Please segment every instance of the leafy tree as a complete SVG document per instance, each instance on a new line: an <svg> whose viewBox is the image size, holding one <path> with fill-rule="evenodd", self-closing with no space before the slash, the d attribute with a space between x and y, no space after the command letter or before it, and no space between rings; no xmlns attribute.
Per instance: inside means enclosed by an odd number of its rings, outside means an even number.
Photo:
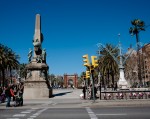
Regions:
<svg viewBox="0 0 150 119"><path fill-rule="evenodd" d="M80 77L78 79L78 86L81 87L84 82L85 72L81 72Z"/></svg>
<svg viewBox="0 0 150 119"><path fill-rule="evenodd" d="M17 69L19 65L19 63L18 59L19 59L18 55L15 54L12 50L13 49L8 48L8 47L1 44L0 45L0 73L2 77L2 81L3 83L2 84L3 88L6 82L5 79L5 71L8 70L10 71L10 78L11 76L11 70L13 69Z"/></svg>
<svg viewBox="0 0 150 119"><path fill-rule="evenodd" d="M55 75L53 74L49 74L51 75L48 75L49 82L50 82L53 87L55 80Z"/></svg>
<svg viewBox="0 0 150 119"><path fill-rule="evenodd" d="M110 54L109 54L108 50L114 55L114 56L118 56L119 51L117 47L116 49L113 45L109 44L106 44L106 48L108 49L107 51L104 47L101 46L99 50L100 50L99 65L99 67L98 68L101 73L102 77L102 84L106 84L109 85L110 81L110 75L112 78L112 82L114 85L114 78L115 76L118 72L118 66L116 62Z"/></svg>

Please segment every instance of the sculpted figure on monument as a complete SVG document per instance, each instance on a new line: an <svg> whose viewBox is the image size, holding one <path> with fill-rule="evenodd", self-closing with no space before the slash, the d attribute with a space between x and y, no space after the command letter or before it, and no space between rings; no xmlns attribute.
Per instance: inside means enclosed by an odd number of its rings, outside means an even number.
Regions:
<svg viewBox="0 0 150 119"><path fill-rule="evenodd" d="M39 56L38 55L36 59L37 63L42 63L42 56L40 55Z"/></svg>
<svg viewBox="0 0 150 119"><path fill-rule="evenodd" d="M34 39L36 40L33 40L33 43L34 47L40 47L41 45L41 44L38 39Z"/></svg>
<svg viewBox="0 0 150 119"><path fill-rule="evenodd" d="M46 50L44 48L42 51L42 59L45 64L46 62Z"/></svg>
<svg viewBox="0 0 150 119"><path fill-rule="evenodd" d="M32 56L32 51L30 47L28 55L28 61L30 64Z"/></svg>
<svg viewBox="0 0 150 119"><path fill-rule="evenodd" d="M45 71L41 70L40 73L40 77L45 77Z"/></svg>
<svg viewBox="0 0 150 119"><path fill-rule="evenodd" d="M32 75L30 70L27 70L27 78L31 77Z"/></svg>

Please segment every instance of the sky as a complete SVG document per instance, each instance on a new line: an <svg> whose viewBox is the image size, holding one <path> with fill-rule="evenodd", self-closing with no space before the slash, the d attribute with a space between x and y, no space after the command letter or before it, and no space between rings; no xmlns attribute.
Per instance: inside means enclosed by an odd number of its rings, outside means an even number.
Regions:
<svg viewBox="0 0 150 119"><path fill-rule="evenodd" d="M150 0L0 0L0 43L7 46L13 50L16 54L20 55L20 63L28 63L28 59L27 56L29 51L29 47L33 49L32 39L33 40L35 25L35 18L36 14L41 14L41 30L44 36L44 40L42 44L42 48L45 48L47 53L47 63L49 67L49 74L62 75L65 73L69 74L73 74L77 73L79 75L87 69L83 65L83 60L82 56L85 54L88 54L90 60L90 56L95 55L97 56L98 47L97 46L98 43L102 43L104 45L107 43L113 44L116 47L119 41L118 35L120 32L120 40L122 44L123 49L124 53L131 44L134 49L136 42L135 36L131 36L129 33L129 29L131 26L131 20L138 19L144 21L146 25L150 25ZM141 44L150 43L150 27L146 27L146 31L140 31L140 40Z"/></svg>

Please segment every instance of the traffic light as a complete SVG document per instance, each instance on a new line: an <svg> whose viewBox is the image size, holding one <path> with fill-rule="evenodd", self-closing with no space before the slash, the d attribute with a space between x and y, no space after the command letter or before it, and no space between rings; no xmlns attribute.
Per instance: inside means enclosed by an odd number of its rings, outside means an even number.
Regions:
<svg viewBox="0 0 150 119"><path fill-rule="evenodd" d="M91 56L92 64L94 67L94 68L98 66L98 63L97 56Z"/></svg>
<svg viewBox="0 0 150 119"><path fill-rule="evenodd" d="M81 56L85 59L83 60L84 62L84 66L89 67L90 66L88 56L88 54Z"/></svg>
<svg viewBox="0 0 150 119"><path fill-rule="evenodd" d="M86 71L86 79L89 78L90 78L90 71Z"/></svg>

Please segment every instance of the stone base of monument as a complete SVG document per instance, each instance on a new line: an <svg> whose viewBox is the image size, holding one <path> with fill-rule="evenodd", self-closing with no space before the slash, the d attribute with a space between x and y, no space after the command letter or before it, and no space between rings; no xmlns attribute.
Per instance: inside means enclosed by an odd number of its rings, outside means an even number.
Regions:
<svg viewBox="0 0 150 119"><path fill-rule="evenodd" d="M119 79L118 84L118 88L121 90L129 90L129 88L128 84L126 80L124 81L120 81Z"/></svg>
<svg viewBox="0 0 150 119"><path fill-rule="evenodd" d="M149 88L130 88L130 91L146 91L150 90Z"/></svg>
<svg viewBox="0 0 150 119"><path fill-rule="evenodd" d="M26 99L37 99L48 98L52 97L52 89L49 89L47 86L46 82L44 81L39 81L41 82L37 81L27 81L25 82L24 91L23 98Z"/></svg>
<svg viewBox="0 0 150 119"><path fill-rule="evenodd" d="M25 67L28 69L27 78L25 82L24 89L24 99L34 99L47 98L52 97L53 93L52 95L52 88L50 88L49 81L47 79L47 74L48 68L47 64L43 63L37 63L35 59L33 57L33 60Z"/></svg>

